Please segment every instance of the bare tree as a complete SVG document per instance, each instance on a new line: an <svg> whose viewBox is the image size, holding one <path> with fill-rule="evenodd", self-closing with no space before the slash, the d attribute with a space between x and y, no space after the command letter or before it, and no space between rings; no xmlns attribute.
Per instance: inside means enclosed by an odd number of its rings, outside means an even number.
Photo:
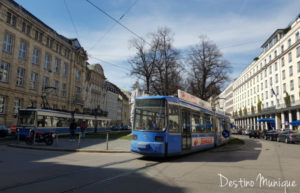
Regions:
<svg viewBox="0 0 300 193"><path fill-rule="evenodd" d="M133 39L130 44L137 50L136 55L132 59L128 60L132 67L131 75L135 76L143 81L146 88L146 92L151 94L166 95L171 95L176 93L178 88L180 88L181 80L179 72L182 68L179 62L179 52L173 48L173 38L170 29L166 28L159 28L157 32L150 34L152 39L151 44L148 49L146 48L145 41L138 39Z"/></svg>
<svg viewBox="0 0 300 193"><path fill-rule="evenodd" d="M157 56L150 52L152 51L146 49L145 41L135 38L131 40L131 46L135 48L136 50L136 54L132 59L128 60L132 67L131 74L143 80L146 86L146 92L149 93L150 91L150 85L152 77L154 72L154 68L156 57Z"/></svg>
<svg viewBox="0 0 300 193"><path fill-rule="evenodd" d="M190 53L187 59L188 63L192 66L189 72L188 85L188 91L204 100L208 100L211 96L215 96L221 93L221 89L225 82L229 80L228 73L230 69L229 63L224 59L222 54L215 44L206 37L201 35L199 44L198 44L190 49Z"/></svg>

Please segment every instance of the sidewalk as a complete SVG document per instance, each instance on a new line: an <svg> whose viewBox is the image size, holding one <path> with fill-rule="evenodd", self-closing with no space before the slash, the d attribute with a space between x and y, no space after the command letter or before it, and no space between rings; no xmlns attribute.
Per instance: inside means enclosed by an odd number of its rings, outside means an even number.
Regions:
<svg viewBox="0 0 300 193"><path fill-rule="evenodd" d="M130 140L121 139L111 140L108 141L108 150L107 148L107 144L105 139L81 139L79 144L77 139L74 141L70 141L70 139L64 138L59 138L57 142L55 138L53 145L49 146L48 146L44 143L37 143L33 145L27 145L24 141L20 141L18 144L16 140L7 146L14 147L32 149L46 150L55 151L59 151L80 152L97 152L102 153L100 152L109 153L129 153L130 151Z"/></svg>

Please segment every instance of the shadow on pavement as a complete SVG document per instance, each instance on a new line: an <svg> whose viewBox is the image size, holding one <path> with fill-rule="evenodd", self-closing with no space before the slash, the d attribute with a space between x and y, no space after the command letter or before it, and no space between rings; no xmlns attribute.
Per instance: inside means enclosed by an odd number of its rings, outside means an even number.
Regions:
<svg viewBox="0 0 300 193"><path fill-rule="evenodd" d="M150 157L145 156L139 159L146 160L148 160L160 162L237 162L247 160L257 160L261 152L262 145L260 141L258 140L254 140L244 139L245 143L245 145L238 146L241 147L231 151L231 147L227 145L211 149L201 151L185 155L176 156L164 158L160 158Z"/></svg>
<svg viewBox="0 0 300 193"><path fill-rule="evenodd" d="M25 157L20 157L15 161L11 157L1 158L1 166L18 164L18 168L9 168L7 167L0 172L0 192L7 193L30 192L35 193L71 192L80 193L78 192L87 193L100 192L111 193L125 192L136 193L160 192L173 193L181 193L185 192L182 188L166 184L145 175L139 171L157 164L147 164L143 167L133 167L129 169L117 168L134 160L135 159L121 159L114 162L110 162L90 167L82 165L70 165L72 164L76 164L76 161L72 160L71 164L61 164L54 161L48 162L40 161L52 157L64 155L66 153L58 152L45 152L45 155L37 154L35 151L27 150L29 152L21 152L21 149L7 154L20 153ZM102 159L100 155L98 159Z"/></svg>

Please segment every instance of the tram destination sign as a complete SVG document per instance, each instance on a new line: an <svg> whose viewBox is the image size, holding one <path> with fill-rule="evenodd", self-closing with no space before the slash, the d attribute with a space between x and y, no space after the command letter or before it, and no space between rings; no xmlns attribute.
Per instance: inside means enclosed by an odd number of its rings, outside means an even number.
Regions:
<svg viewBox="0 0 300 193"><path fill-rule="evenodd" d="M199 98L188 93L181 90L178 90L178 98L179 98L192 103L200 106L211 110L211 105L210 103Z"/></svg>

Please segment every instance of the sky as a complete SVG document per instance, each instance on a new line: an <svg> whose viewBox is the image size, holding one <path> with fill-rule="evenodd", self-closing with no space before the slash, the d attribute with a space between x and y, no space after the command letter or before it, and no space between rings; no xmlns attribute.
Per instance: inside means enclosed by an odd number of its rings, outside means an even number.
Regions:
<svg viewBox="0 0 300 193"><path fill-rule="evenodd" d="M287 27L300 13L300 0L294 0L39 0L15 0L22 6L60 34L68 38L78 38L82 47L88 52L90 64L98 63L103 67L106 79L119 87L130 91L133 84L137 79L129 75L131 67L128 60L135 55L135 50L130 47L129 41L136 36L91 5L88 1L96 5L136 34L150 41L148 33L156 32L159 27L169 27L174 35L174 48L184 51L197 44L201 35L205 35L216 44L223 54L223 58L229 61L232 68L230 75L231 80L237 77L262 51L261 46L276 29Z"/></svg>

